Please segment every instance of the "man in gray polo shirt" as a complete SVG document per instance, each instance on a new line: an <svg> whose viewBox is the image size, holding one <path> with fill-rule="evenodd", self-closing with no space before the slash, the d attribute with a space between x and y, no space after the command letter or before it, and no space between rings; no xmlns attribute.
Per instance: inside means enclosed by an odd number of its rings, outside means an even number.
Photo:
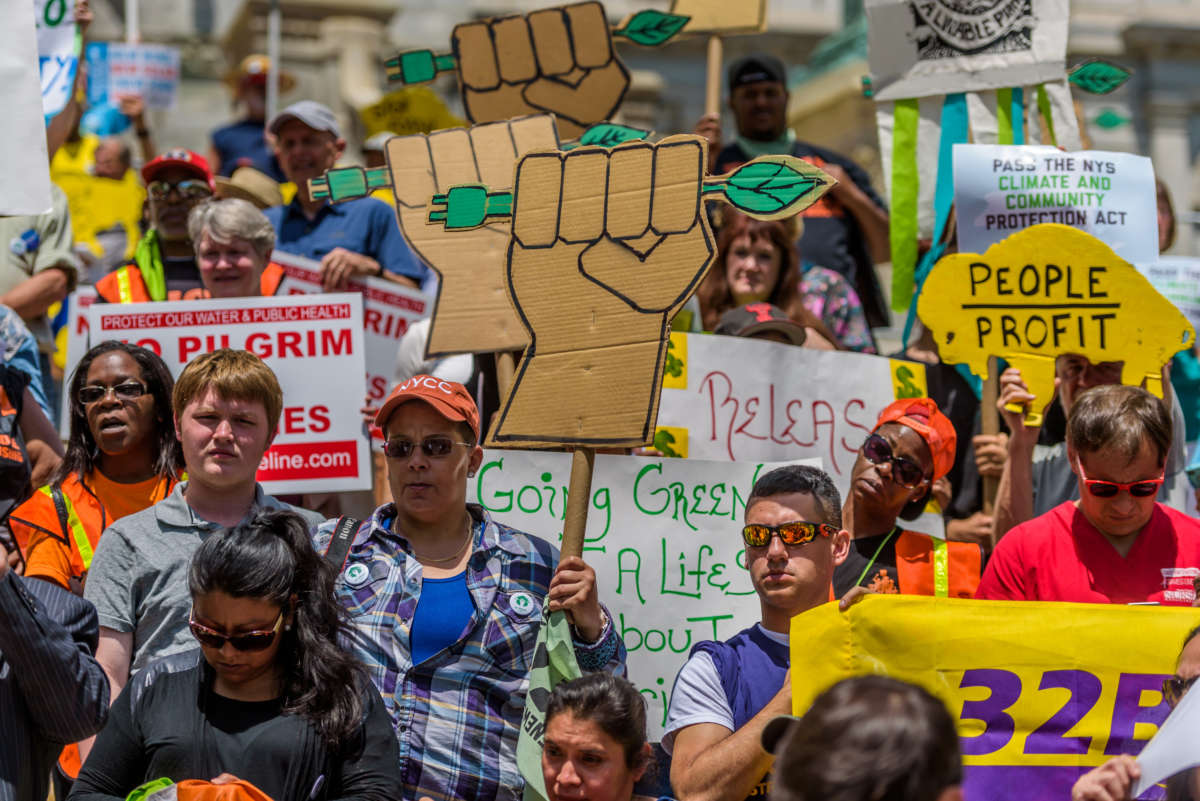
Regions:
<svg viewBox="0 0 1200 801"><path fill-rule="evenodd" d="M293 509L312 527L323 520L317 514L291 507L264 493L255 480L256 469L272 441L282 409L282 394L274 373L253 353L223 349L198 357L187 365L174 388L175 427L182 446L189 481L179 483L169 497L149 508L116 521L105 530L98 543L85 586L85 598L96 604L101 634L96 655L110 681L114 700L132 674L159 658L197 647L188 629L191 601L186 577L191 556L206 536L222 528L234 526L262 510Z"/></svg>

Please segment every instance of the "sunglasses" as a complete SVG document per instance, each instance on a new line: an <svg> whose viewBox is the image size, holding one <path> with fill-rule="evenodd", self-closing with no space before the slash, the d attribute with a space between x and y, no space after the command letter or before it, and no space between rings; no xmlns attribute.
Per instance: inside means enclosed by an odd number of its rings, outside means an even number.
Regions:
<svg viewBox="0 0 1200 801"><path fill-rule="evenodd" d="M428 458L443 458L449 455L455 446L473 447L471 443L453 441L449 436L435 435L423 439L419 444L421 450ZM382 447L386 456L395 459L406 459L410 457L418 444L408 439L390 439L385 441Z"/></svg>
<svg viewBox="0 0 1200 801"><path fill-rule="evenodd" d="M894 456L891 445L881 435L871 433L862 446L861 451L866 459L873 464L878 465L890 462L892 479L898 484L906 488L913 488L925 481L926 477L922 468L914 462L905 458Z"/></svg>
<svg viewBox="0 0 1200 801"><path fill-rule="evenodd" d="M1080 459L1076 454L1076 464L1079 474L1088 490L1093 496L1101 498L1113 498L1122 491L1128 491L1133 498L1144 498L1156 495L1165 479L1165 472L1155 479L1146 479L1128 483L1121 483L1087 478L1084 473Z"/></svg>
<svg viewBox="0 0 1200 801"><path fill-rule="evenodd" d="M165 199L174 188L184 200L196 200L211 197L212 191L206 181L195 179L186 179L173 184L163 180L152 181L147 186L147 193L157 200Z"/></svg>
<svg viewBox="0 0 1200 801"><path fill-rule="evenodd" d="M272 628L268 630L253 631L235 635L226 635L196 622L192 616L189 617L189 627L195 639L204 646L215 649L221 649L227 641L236 650L244 652L255 652L267 649L273 642L281 627L284 614L283 609Z"/></svg>
<svg viewBox="0 0 1200 801"><path fill-rule="evenodd" d="M827 524L804 521L793 521L774 526L759 524L748 524L741 530L746 547L767 547L775 535L786 545L801 545L813 541L817 536L832 537L836 532L835 528Z"/></svg>
<svg viewBox="0 0 1200 801"><path fill-rule="evenodd" d="M114 386L88 385L79 389L77 396L79 401L86 406L95 403L106 397L111 391L118 400L134 400L145 394L148 389L142 384L135 381L127 381Z"/></svg>
<svg viewBox="0 0 1200 801"><path fill-rule="evenodd" d="M1164 680L1162 689L1164 697L1170 707L1173 708L1181 701L1183 697L1200 676L1195 676L1185 679L1178 676L1174 676Z"/></svg>

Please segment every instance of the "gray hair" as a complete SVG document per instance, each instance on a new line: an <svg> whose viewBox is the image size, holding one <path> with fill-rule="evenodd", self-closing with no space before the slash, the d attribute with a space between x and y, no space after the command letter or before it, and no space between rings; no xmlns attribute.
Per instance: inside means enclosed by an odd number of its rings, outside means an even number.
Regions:
<svg viewBox="0 0 1200 801"><path fill-rule="evenodd" d="M276 233L268 218L253 204L239 197L208 201L193 208L188 217L188 232L194 248L198 249L205 232L220 243L228 243L236 239L246 240L264 260L268 258L275 245Z"/></svg>

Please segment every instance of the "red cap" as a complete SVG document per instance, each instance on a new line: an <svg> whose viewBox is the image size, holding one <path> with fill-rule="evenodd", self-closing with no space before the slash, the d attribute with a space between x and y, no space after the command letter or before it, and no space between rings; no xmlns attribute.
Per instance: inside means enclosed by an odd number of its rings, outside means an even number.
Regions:
<svg viewBox="0 0 1200 801"><path fill-rule="evenodd" d="M173 149L165 152L145 164L142 168L142 178L148 185L160 171L172 167L181 167L192 172L197 176L207 181L209 187L215 191L213 176L208 163L204 157L192 151L184 149Z"/></svg>
<svg viewBox="0 0 1200 801"><path fill-rule="evenodd" d="M937 480L947 474L954 465L957 437L953 424L938 408L936 403L927 397L895 400L881 412L873 432L886 423L896 422L915 430L928 445L933 459L933 481Z"/></svg>
<svg viewBox="0 0 1200 801"><path fill-rule="evenodd" d="M455 422L465 422L473 432L474 438L478 442L480 430L479 412L473 397L462 384L437 378L429 375L422 374L413 377L398 386L392 391L375 417L375 425L382 429L397 407L406 402L413 400L423 401L448 420Z"/></svg>

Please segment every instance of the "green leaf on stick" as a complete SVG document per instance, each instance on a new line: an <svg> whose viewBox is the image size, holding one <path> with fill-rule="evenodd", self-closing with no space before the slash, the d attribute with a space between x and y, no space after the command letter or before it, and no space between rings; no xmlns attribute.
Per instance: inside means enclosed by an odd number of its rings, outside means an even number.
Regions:
<svg viewBox="0 0 1200 801"><path fill-rule="evenodd" d="M593 125L584 131L577 142L563 145L562 150L568 150L583 146L597 146L610 148L628 141L642 140L650 135L650 131L608 122L601 122Z"/></svg>
<svg viewBox="0 0 1200 801"><path fill-rule="evenodd" d="M815 202L835 182L820 170L792 157L782 156L764 156L743 165L726 177L705 180L704 192L708 194L721 193L726 201L747 215L763 219L772 219L797 213Z"/></svg>
<svg viewBox="0 0 1200 801"><path fill-rule="evenodd" d="M637 44L645 46L658 46L668 41L681 31L690 19L688 16L666 13L651 9L647 9L639 12L627 19L621 29L613 31L613 36L625 38Z"/></svg>
<svg viewBox="0 0 1200 801"><path fill-rule="evenodd" d="M1069 72L1069 81L1089 93L1102 95L1111 93L1124 84L1132 75L1131 71L1117 64L1101 59L1094 59L1083 62Z"/></svg>

